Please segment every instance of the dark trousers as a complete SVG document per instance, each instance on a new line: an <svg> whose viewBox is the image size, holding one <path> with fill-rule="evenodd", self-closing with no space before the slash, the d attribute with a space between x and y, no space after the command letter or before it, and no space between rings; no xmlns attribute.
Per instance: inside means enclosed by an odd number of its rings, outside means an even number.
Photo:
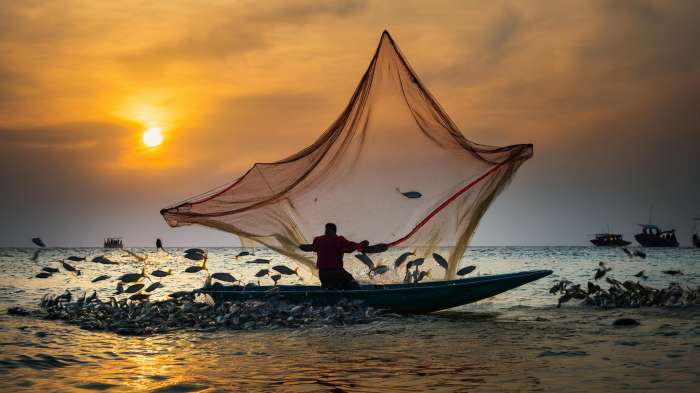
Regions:
<svg viewBox="0 0 700 393"><path fill-rule="evenodd" d="M319 271L319 276L321 283L321 287L324 289L359 289L359 284L355 280L351 274L342 268L336 269L325 269Z"/></svg>

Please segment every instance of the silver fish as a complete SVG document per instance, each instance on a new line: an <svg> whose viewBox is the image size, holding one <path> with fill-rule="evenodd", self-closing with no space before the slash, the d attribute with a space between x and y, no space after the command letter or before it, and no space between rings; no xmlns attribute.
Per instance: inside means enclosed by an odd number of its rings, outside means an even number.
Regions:
<svg viewBox="0 0 700 393"><path fill-rule="evenodd" d="M262 277L269 274L269 270L267 269L262 269L256 273L255 276L256 277Z"/></svg>
<svg viewBox="0 0 700 393"><path fill-rule="evenodd" d="M206 256L202 254L198 253L187 253L186 255L185 253L185 258L195 261L198 261L206 259Z"/></svg>
<svg viewBox="0 0 700 393"><path fill-rule="evenodd" d="M91 281L93 283L108 279L111 277L108 275L101 275L95 278Z"/></svg>
<svg viewBox="0 0 700 393"><path fill-rule="evenodd" d="M282 265L279 265L272 267L272 269L284 275L298 275L297 269L292 270L292 269L286 266Z"/></svg>
<svg viewBox="0 0 700 393"><path fill-rule="evenodd" d="M434 260L442 267L446 270L448 269L448 263L446 259L440 255L436 253L433 253L432 255Z"/></svg>
<svg viewBox="0 0 700 393"><path fill-rule="evenodd" d="M416 199L422 197L422 195L420 192L416 191L412 191L402 192L397 186L396 190L400 193L406 197L410 199Z"/></svg>
<svg viewBox="0 0 700 393"><path fill-rule="evenodd" d="M463 276L468 274L472 272L476 269L476 266L470 265L459 270L456 274L459 276Z"/></svg>
<svg viewBox="0 0 700 393"><path fill-rule="evenodd" d="M145 290L145 292L151 292L157 289L162 288L165 286L159 282L155 282L148 286Z"/></svg>
<svg viewBox="0 0 700 393"><path fill-rule="evenodd" d="M252 261L248 261L245 263L252 264L266 264L270 263L270 259L258 258Z"/></svg>
<svg viewBox="0 0 700 393"><path fill-rule="evenodd" d="M380 275L385 273L389 270L388 266L384 265L379 265L374 268L370 270L370 273L375 275Z"/></svg>
<svg viewBox="0 0 700 393"><path fill-rule="evenodd" d="M411 261L409 261L406 267L408 269L415 267L421 266L424 262L424 258L418 258Z"/></svg>
<svg viewBox="0 0 700 393"><path fill-rule="evenodd" d="M166 270L168 271L160 270L156 270L151 273L152 276L159 277L164 277L172 274L172 270L170 269Z"/></svg>
<svg viewBox="0 0 700 393"><path fill-rule="evenodd" d="M146 284L135 284L130 286L126 288L125 293L135 293L141 290L145 285Z"/></svg>
<svg viewBox="0 0 700 393"><path fill-rule="evenodd" d="M210 276L214 279L221 281L233 283L237 281L238 281L234 276L229 273L225 272L220 272L218 273L214 273Z"/></svg>
<svg viewBox="0 0 700 393"><path fill-rule="evenodd" d="M367 266L370 270L374 268L374 263L367 255L363 254L355 254L354 256L360 261Z"/></svg>
<svg viewBox="0 0 700 393"><path fill-rule="evenodd" d="M396 259L394 263L394 267L395 269L400 267L406 260L409 256L415 255L415 252L404 252Z"/></svg>

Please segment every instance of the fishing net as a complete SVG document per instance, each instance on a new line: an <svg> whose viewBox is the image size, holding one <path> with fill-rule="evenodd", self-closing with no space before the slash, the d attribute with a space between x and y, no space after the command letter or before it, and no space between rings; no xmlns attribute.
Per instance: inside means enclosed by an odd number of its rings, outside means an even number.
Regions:
<svg viewBox="0 0 700 393"><path fill-rule="evenodd" d="M450 264L444 277L452 277L476 227L489 205L510 180L523 162L532 156L532 145L524 144L501 147L484 146L467 140L417 77L388 33L384 32L369 66L343 113L312 145L285 159L271 163L257 163L242 176L231 183L160 211L168 224L173 227L198 224L232 233L240 237L245 245L261 244L314 269L314 256L299 250L298 244L311 242L314 237L322 234L326 222L336 222L340 234L353 241L368 240L372 243L388 243L392 247L409 247L426 256L439 247Z"/></svg>

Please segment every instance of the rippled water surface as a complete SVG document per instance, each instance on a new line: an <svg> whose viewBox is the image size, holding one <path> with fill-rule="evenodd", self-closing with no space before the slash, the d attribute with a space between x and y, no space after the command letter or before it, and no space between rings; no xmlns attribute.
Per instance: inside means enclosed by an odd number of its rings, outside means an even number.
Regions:
<svg viewBox="0 0 700 393"><path fill-rule="evenodd" d="M49 292L97 290L102 298L114 293L115 278L93 284L91 279L103 273L113 277L138 270L144 265L122 251L95 249L46 249L36 262L30 260L34 249L0 248L0 388L4 391L153 391L165 392L216 391L283 391L304 392L327 391L514 391L533 390L556 391L636 390L659 391L693 391L700 381L700 308L688 307L666 309L596 310L571 304L558 310L548 290L554 280L564 277L582 283L591 278L598 261L607 262L615 279L628 279L642 269L650 278L646 284L659 287L674 281L691 286L700 285L700 249L647 250L647 259L629 258L620 250L582 247L470 248L461 264L476 264L478 275L547 268L555 271L552 276L481 302L430 316L417 316L353 326L276 330L200 332L188 331L145 337L123 337L111 333L89 332L61 322L6 315L5 309L17 304L32 309L42 295ZM162 279L162 296L173 291L200 287L207 273L187 274L181 272L193 263L180 257L180 250L171 250L172 256L149 249L133 249L148 257L146 269L172 268L175 274ZM209 249L209 272L227 271L244 281L255 281L254 274L263 266L244 263L252 257L235 259L239 249ZM31 278L45 266L59 266L56 260L71 255L94 257L103 254L122 264L113 267L89 262L71 262L83 272L80 277L61 272L46 280ZM621 316L639 319L641 327L616 329L610 323ZM356 277L366 277L366 268L348 256L346 264ZM255 256L286 262L282 257L260 249ZM685 275L672 277L660 272L669 269L682 269ZM441 279L441 268L427 263L434 279ZM307 283L315 279L302 274ZM389 275L380 280L396 279Z"/></svg>

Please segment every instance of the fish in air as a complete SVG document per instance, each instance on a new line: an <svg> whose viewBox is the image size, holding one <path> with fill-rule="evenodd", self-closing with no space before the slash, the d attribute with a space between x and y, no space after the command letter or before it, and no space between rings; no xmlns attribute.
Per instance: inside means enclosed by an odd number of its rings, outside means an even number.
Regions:
<svg viewBox="0 0 700 393"><path fill-rule="evenodd" d="M185 272L188 273L196 273L202 270L208 270L208 268L206 266L207 261L205 258L202 264L203 265L191 266L185 269Z"/></svg>
<svg viewBox="0 0 700 393"><path fill-rule="evenodd" d="M160 278L165 277L169 275L172 275L172 270L170 269L164 271L159 269L152 272L151 273L152 276L158 277Z"/></svg>
<svg viewBox="0 0 700 393"><path fill-rule="evenodd" d="M669 275L683 275L682 271L678 270L665 270L661 272Z"/></svg>
<svg viewBox="0 0 700 393"><path fill-rule="evenodd" d="M267 269L262 269L256 273L255 276L259 278L265 276L269 274L269 270Z"/></svg>
<svg viewBox="0 0 700 393"><path fill-rule="evenodd" d="M39 256L41 252L41 249L39 249L35 251L33 255L30 259L33 261L37 261Z"/></svg>
<svg viewBox="0 0 700 393"><path fill-rule="evenodd" d="M397 191L403 195L407 198L412 199L417 199L422 197L422 195L420 192L416 191L409 191L403 192L397 187L396 186L396 191Z"/></svg>
<svg viewBox="0 0 700 393"><path fill-rule="evenodd" d="M42 278L40 279L51 277L52 275L52 273L43 271L35 275L35 278Z"/></svg>
<svg viewBox="0 0 700 393"><path fill-rule="evenodd" d="M275 286L276 284L277 286L277 282L281 279L282 275L280 274L274 274L276 275L271 275L270 277L273 281Z"/></svg>
<svg viewBox="0 0 700 393"><path fill-rule="evenodd" d="M144 285L146 284L138 283L140 284L135 284L130 286L126 288L125 293L135 293L139 291L146 286Z"/></svg>
<svg viewBox="0 0 700 393"><path fill-rule="evenodd" d="M434 261L435 259L436 263L446 270L448 269L448 262L445 258L440 255L436 253L434 253L432 254Z"/></svg>
<svg viewBox="0 0 700 393"><path fill-rule="evenodd" d="M379 265L371 269L369 273L370 277L373 275L375 276L384 274L385 273L389 271L389 267L385 265Z"/></svg>
<svg viewBox="0 0 700 393"><path fill-rule="evenodd" d="M86 257L70 256L65 259L76 262L82 261L86 261ZM94 260L93 261L94 263Z"/></svg>
<svg viewBox="0 0 700 393"><path fill-rule="evenodd" d="M470 265L471 266L467 266L457 271L456 274L459 276L464 276L472 272L476 269L476 266Z"/></svg>
<svg viewBox="0 0 700 393"><path fill-rule="evenodd" d="M247 251L242 251L238 253L235 258L238 258L243 256L247 256L251 255L251 253Z"/></svg>
<svg viewBox="0 0 700 393"><path fill-rule="evenodd" d="M251 264L269 264L271 260L262 258L258 258L256 259L251 261L247 261L246 263Z"/></svg>
<svg viewBox="0 0 700 393"><path fill-rule="evenodd" d="M286 266L282 265L279 265L272 267L272 271L273 270L284 275L298 275L298 269L296 269L292 270L292 269Z"/></svg>
<svg viewBox="0 0 700 393"><path fill-rule="evenodd" d="M216 273L212 273L211 278L221 281L227 282L234 283L238 281L234 276L229 273L225 272L220 272Z"/></svg>
<svg viewBox="0 0 700 393"><path fill-rule="evenodd" d="M46 245L42 239L38 237L36 237L31 239L33 243L39 247L43 248L47 246Z"/></svg>
<svg viewBox="0 0 700 393"><path fill-rule="evenodd" d="M121 276L117 279L123 283L132 283L137 282L143 278L146 277L145 266L140 273L128 273Z"/></svg>
<svg viewBox="0 0 700 393"><path fill-rule="evenodd" d="M394 268L396 269L400 267L407 259L410 256L415 255L415 252L404 252L395 260L394 264Z"/></svg>
<svg viewBox="0 0 700 393"><path fill-rule="evenodd" d="M150 294L141 293L137 293L130 296L129 299L133 301L141 301L149 299Z"/></svg>
<svg viewBox="0 0 700 393"><path fill-rule="evenodd" d="M412 269L410 268L421 266L424 262L424 258L418 258L411 261L409 261L406 267L408 269Z"/></svg>
<svg viewBox="0 0 700 393"><path fill-rule="evenodd" d="M165 286L159 282L155 282L148 286L145 290L145 292L151 292L157 289L162 288Z"/></svg>
<svg viewBox="0 0 700 393"><path fill-rule="evenodd" d="M64 269L73 273L77 275L78 276L82 275L81 274L80 270L77 269L64 261L61 261L61 263Z"/></svg>
<svg viewBox="0 0 700 393"><path fill-rule="evenodd" d="M367 266L370 270L374 268L374 262L365 254L355 254L354 256L360 261Z"/></svg>
<svg viewBox="0 0 700 393"><path fill-rule="evenodd" d="M190 248L184 251L185 254L196 253L201 254L205 254L205 252L203 249L197 248Z"/></svg>
<svg viewBox="0 0 700 393"><path fill-rule="evenodd" d="M635 256L637 256L643 259L645 259L647 255L645 252L639 250L635 250L633 254Z"/></svg>
<svg viewBox="0 0 700 393"><path fill-rule="evenodd" d="M59 271L59 269L50 267L46 267L42 268L42 271L50 273L58 273Z"/></svg>
<svg viewBox="0 0 700 393"><path fill-rule="evenodd" d="M97 256L92 259L92 262L109 265L117 265L118 263L113 261L109 259L103 255L99 255L101 256Z"/></svg>
<svg viewBox="0 0 700 393"><path fill-rule="evenodd" d="M108 275L101 275L90 281L93 283L94 283L105 280L110 278L110 276Z"/></svg>
<svg viewBox="0 0 700 393"><path fill-rule="evenodd" d="M640 279L647 280L648 278L647 274L646 276L644 270L643 270L634 275L636 276L634 277L642 278Z"/></svg>

